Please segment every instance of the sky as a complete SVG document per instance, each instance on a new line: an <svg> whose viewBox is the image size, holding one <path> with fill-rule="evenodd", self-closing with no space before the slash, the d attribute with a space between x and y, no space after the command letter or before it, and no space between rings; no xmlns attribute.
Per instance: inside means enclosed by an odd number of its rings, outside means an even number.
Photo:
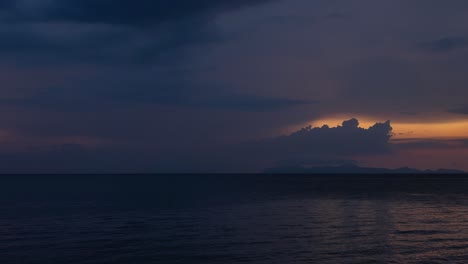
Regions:
<svg viewBox="0 0 468 264"><path fill-rule="evenodd" d="M258 172L270 167L345 164L388 168L411 167L422 169L450 168L468 170L468 16L468 2L464 0L205 0L0 0L0 171L4 173L26 173L231 172Z"/></svg>

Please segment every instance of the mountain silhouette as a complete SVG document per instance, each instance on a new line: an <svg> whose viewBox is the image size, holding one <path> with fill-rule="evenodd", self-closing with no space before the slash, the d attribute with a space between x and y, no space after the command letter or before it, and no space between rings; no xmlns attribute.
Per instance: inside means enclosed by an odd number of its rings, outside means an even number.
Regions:
<svg viewBox="0 0 468 264"><path fill-rule="evenodd" d="M425 170L420 170L412 168L406 167L396 169L382 168L378 168L362 167L354 165L343 165L339 166L334 166L312 167L302 167L298 166L294 167L279 167L269 168L263 171L264 173L271 174L466 174L467 172L461 170L449 169Z"/></svg>

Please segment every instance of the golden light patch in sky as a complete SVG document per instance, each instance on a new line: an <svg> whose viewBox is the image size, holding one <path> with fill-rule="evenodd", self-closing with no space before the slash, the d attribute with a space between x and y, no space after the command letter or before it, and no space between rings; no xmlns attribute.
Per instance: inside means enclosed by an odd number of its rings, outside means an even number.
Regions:
<svg viewBox="0 0 468 264"><path fill-rule="evenodd" d="M414 122L400 122L397 120L392 120L392 124L394 136L393 137L394 139L409 138L468 138L468 120L452 120L445 122L438 121L436 122L424 122L420 123ZM314 121L310 124L314 127L320 127L324 125L327 125L331 127L335 127L342 124L343 120L348 120L353 117L345 117L341 116L339 117L325 118ZM372 118L361 117L356 117L360 123L360 127L367 128L378 122L384 122L387 120L379 120Z"/></svg>
<svg viewBox="0 0 468 264"><path fill-rule="evenodd" d="M468 166L466 163L468 156L468 148L455 139L464 139L468 139L468 120L464 119L443 121L423 121L419 122L394 119L390 121L393 128L393 143L398 144L411 142L413 139L417 141L421 139L454 139L453 141L443 141L446 145L452 147L442 148L412 149L399 149L395 152L384 155L365 156L361 157L357 156L352 158L358 161L361 166L368 167L379 167L398 168L407 166L420 169L429 169L450 168L468 171ZM326 124L331 127L335 127L342 124L343 120L348 120L354 117L359 120L360 127L364 128L368 128L376 123L388 121L383 119L365 117L358 115L349 115L337 115L332 117L324 118L303 124L299 126L289 128L287 132L292 132L309 125L313 127L321 127Z"/></svg>

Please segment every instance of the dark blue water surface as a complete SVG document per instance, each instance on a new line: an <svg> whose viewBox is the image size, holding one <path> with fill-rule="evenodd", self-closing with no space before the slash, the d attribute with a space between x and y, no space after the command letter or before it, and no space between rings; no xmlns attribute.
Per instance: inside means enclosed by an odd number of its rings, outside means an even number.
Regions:
<svg viewBox="0 0 468 264"><path fill-rule="evenodd" d="M100 176L41 175L37 176L0 176L0 263L82 264L99 263L182 263L187 264L236 263L468 263L468 180L462 177L448 176L316 176L200 175L144 176L140 175Z"/></svg>

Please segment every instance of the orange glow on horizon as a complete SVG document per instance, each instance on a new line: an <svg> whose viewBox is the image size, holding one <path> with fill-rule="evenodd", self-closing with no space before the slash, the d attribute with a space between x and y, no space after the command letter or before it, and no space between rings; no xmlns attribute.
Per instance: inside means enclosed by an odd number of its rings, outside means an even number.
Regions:
<svg viewBox="0 0 468 264"><path fill-rule="evenodd" d="M414 138L468 138L468 120L464 120L441 122L423 122L419 123L413 122L400 122L397 120L391 122L393 129L393 139ZM320 127L324 125L327 125L331 127L335 127L342 124L343 120L348 120L353 117L335 117L333 118L326 118L317 120L307 124L316 127ZM360 118L356 117L359 121L360 127L365 128L370 127L379 122L384 122L387 120L381 120L366 118Z"/></svg>
<svg viewBox="0 0 468 264"><path fill-rule="evenodd" d="M466 163L468 156L468 149L465 144L456 140L468 139L468 120L458 119L460 120L434 121L413 121L399 120L396 118L391 120L391 124L393 128L392 135L393 144L407 143L413 140L445 140L446 148L424 148L420 149L416 148L400 148L394 149L395 152L381 155L353 156L354 160L358 161L360 165L365 167L392 168L410 167L420 169L437 169L441 168L456 169L468 171L468 166ZM319 119L293 127L289 127L284 133L288 134L310 125L313 127L321 127L326 124L330 127L336 127L342 124L344 120L348 120L354 117L359 120L359 126L366 129L378 123L386 122L388 120L371 117L365 117L358 115L352 115L348 114Z"/></svg>

